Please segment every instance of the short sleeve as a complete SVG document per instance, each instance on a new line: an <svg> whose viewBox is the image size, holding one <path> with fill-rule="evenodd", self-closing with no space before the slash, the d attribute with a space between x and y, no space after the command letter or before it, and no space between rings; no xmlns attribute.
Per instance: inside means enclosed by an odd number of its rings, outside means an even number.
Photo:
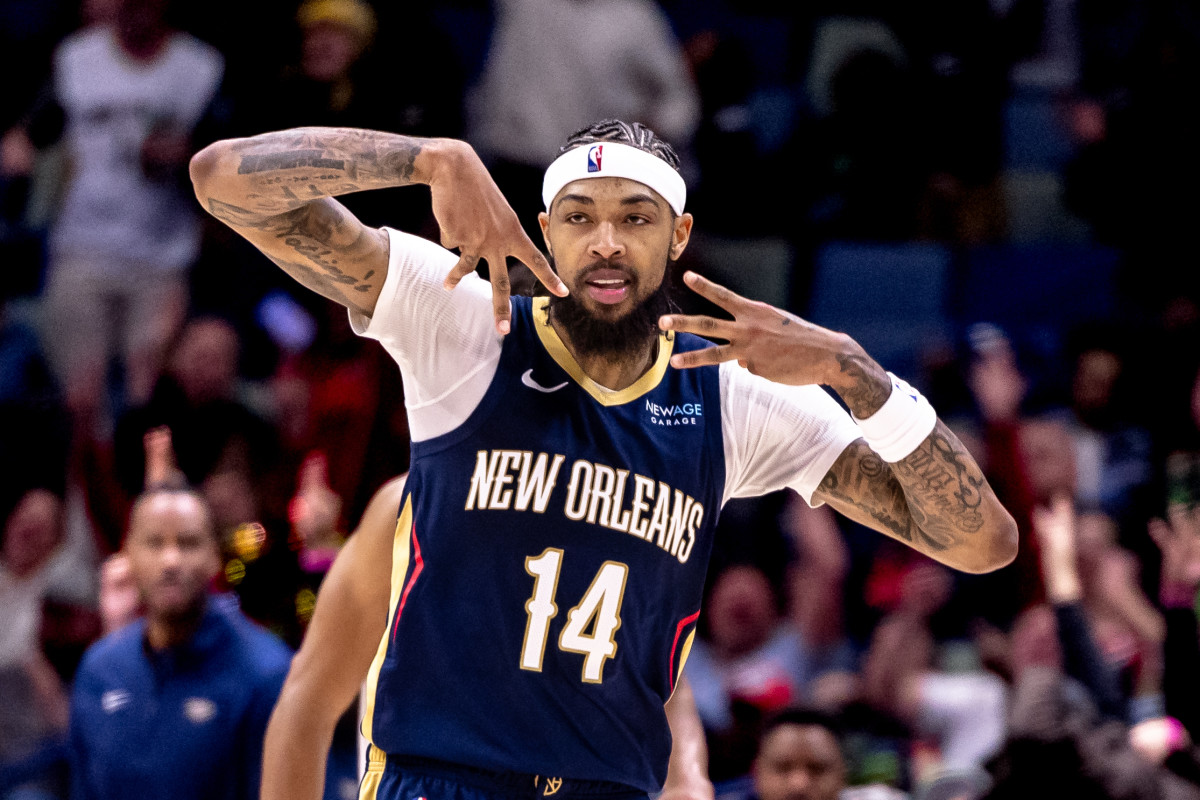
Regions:
<svg viewBox="0 0 1200 800"><path fill-rule="evenodd" d="M725 500L756 496L791 487L812 506L813 494L833 464L847 446L860 437L858 429L847 412L820 386L784 386L754 375L733 361L721 364L720 381L726 474Z"/></svg>
<svg viewBox="0 0 1200 800"><path fill-rule="evenodd" d="M500 359L502 340L494 328L490 285L476 274L467 275L452 292L443 288L443 280L459 257L427 239L385 228L389 235L388 272L373 314L369 316L350 310L350 322L356 334L379 341L401 369L412 438L418 441L446 433L465 421L486 392Z"/></svg>

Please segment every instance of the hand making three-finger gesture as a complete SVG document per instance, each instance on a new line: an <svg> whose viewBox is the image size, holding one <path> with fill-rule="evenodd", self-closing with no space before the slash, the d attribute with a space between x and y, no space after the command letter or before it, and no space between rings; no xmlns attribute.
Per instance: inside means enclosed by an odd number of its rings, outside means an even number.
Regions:
<svg viewBox="0 0 1200 800"><path fill-rule="evenodd" d="M567 288L550 266L546 258L525 233L516 215L474 151L464 145L458 157L442 162L430 181L432 207L441 232L441 244L446 248L460 250L460 259L444 280L444 287L451 290L467 275L474 271L481 259L487 262L493 297L493 308L498 332L508 334L510 325L510 283L507 268L507 257L512 256L525 265L555 295L566 296Z"/></svg>
<svg viewBox="0 0 1200 800"><path fill-rule="evenodd" d="M735 360L752 373L778 383L790 385L827 384L837 389L851 375L858 379L870 379L882 387L890 387L885 371L848 335L820 327L764 302L750 300L693 272L684 274L684 283L695 292L733 315L733 321L702 315L671 314L660 318L660 327L665 330L689 332L706 338L722 339L727 342L710 348L673 355L670 363L677 368L689 368ZM847 371L847 362L854 362L856 369Z"/></svg>

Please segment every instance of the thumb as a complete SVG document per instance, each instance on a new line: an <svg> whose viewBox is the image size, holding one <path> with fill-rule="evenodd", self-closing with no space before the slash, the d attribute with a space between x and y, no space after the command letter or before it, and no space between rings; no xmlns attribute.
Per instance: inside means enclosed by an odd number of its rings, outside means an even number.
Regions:
<svg viewBox="0 0 1200 800"><path fill-rule="evenodd" d="M319 451L313 451L306 458L301 467L299 486L301 492L311 490L324 488L328 486L327 469L327 460L325 454Z"/></svg>

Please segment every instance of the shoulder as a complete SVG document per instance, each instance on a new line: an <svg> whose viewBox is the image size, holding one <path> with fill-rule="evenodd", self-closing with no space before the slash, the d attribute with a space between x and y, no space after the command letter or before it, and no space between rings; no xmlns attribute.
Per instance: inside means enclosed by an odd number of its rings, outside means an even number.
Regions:
<svg viewBox="0 0 1200 800"><path fill-rule="evenodd" d="M293 654L291 648L278 637L246 616L238 608L227 608L222 611L238 642L242 663L251 673L267 679L286 672L290 664Z"/></svg>
<svg viewBox="0 0 1200 800"><path fill-rule="evenodd" d="M179 56L212 68L220 68L223 64L224 58L218 49L186 32L177 32L172 36L171 47Z"/></svg>
<svg viewBox="0 0 1200 800"><path fill-rule="evenodd" d="M445 265L448 270L458 261L458 256L440 245L426 238L385 226L381 229L387 235L390 247L389 258L391 265L420 264Z"/></svg>
<svg viewBox="0 0 1200 800"><path fill-rule="evenodd" d="M143 620L137 620L101 638L87 648L78 668L78 675L85 676L106 675L124 667L141 656L145 625Z"/></svg>
<svg viewBox="0 0 1200 800"><path fill-rule="evenodd" d="M110 47L111 39L111 33L109 28L102 26L89 26L70 34L61 41L55 50L54 59L59 67L78 64L82 61L88 61L103 57Z"/></svg>
<svg viewBox="0 0 1200 800"><path fill-rule="evenodd" d="M720 364L721 389L723 402L727 404L731 401L747 401L752 407L763 406L793 407L809 414L837 418L848 417L845 411L823 387L814 384L799 386L779 384L751 373L733 360Z"/></svg>

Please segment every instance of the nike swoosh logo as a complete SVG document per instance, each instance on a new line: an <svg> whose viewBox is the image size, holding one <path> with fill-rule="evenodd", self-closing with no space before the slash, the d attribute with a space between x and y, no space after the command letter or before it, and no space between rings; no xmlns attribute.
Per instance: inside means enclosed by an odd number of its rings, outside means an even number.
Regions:
<svg viewBox="0 0 1200 800"><path fill-rule="evenodd" d="M548 387L542 385L533 380L531 368L521 375L521 382L527 387L543 393L551 393L568 386L568 382L564 382L556 386Z"/></svg>

